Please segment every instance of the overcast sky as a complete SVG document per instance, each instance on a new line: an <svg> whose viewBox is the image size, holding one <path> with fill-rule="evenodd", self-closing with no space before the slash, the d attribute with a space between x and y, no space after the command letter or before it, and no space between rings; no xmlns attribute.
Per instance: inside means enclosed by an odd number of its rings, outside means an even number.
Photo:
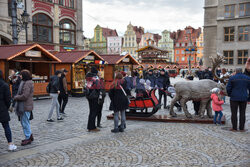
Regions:
<svg viewBox="0 0 250 167"><path fill-rule="evenodd" d="M204 0L83 0L83 25L84 35L89 38L92 38L94 34L94 29L97 24L103 27L107 27L112 29L116 29L119 35L122 36L126 30L130 21L134 26L141 26L145 28L145 32L160 33L166 29L173 31L184 28L189 25L195 28L202 27L204 14L203 8L204 4Z"/></svg>

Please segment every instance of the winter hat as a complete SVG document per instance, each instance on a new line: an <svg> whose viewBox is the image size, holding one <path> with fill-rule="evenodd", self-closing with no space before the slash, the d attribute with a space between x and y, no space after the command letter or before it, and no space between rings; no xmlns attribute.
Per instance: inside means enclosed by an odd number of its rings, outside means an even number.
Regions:
<svg viewBox="0 0 250 167"><path fill-rule="evenodd" d="M213 88L213 89L209 91L212 93L219 93L220 91L220 89L218 88Z"/></svg>
<svg viewBox="0 0 250 167"><path fill-rule="evenodd" d="M92 66L91 69L91 73L97 74L98 72L99 71L95 68L97 67Z"/></svg>

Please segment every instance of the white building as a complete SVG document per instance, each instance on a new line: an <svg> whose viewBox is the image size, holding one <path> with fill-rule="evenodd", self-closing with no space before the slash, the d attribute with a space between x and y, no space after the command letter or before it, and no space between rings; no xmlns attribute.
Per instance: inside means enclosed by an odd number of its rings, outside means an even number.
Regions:
<svg viewBox="0 0 250 167"><path fill-rule="evenodd" d="M107 37L107 53L110 54L121 54L122 42L122 37L116 36L110 36L112 37Z"/></svg>

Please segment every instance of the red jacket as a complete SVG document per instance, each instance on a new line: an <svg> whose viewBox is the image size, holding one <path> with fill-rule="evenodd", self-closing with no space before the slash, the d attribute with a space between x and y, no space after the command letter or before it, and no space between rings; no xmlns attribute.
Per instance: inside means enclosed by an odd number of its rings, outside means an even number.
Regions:
<svg viewBox="0 0 250 167"><path fill-rule="evenodd" d="M222 105L223 103L224 105L224 101L223 100L219 100L218 96L217 95L213 93L211 96L212 102L212 109L215 111L222 111L223 110Z"/></svg>

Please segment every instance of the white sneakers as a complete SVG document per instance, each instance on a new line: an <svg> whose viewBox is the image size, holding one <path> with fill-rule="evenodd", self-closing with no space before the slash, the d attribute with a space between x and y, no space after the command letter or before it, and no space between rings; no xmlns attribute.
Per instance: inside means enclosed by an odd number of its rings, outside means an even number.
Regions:
<svg viewBox="0 0 250 167"><path fill-rule="evenodd" d="M9 152L10 151L13 151L17 149L17 146L13 144L10 144L8 147Z"/></svg>

